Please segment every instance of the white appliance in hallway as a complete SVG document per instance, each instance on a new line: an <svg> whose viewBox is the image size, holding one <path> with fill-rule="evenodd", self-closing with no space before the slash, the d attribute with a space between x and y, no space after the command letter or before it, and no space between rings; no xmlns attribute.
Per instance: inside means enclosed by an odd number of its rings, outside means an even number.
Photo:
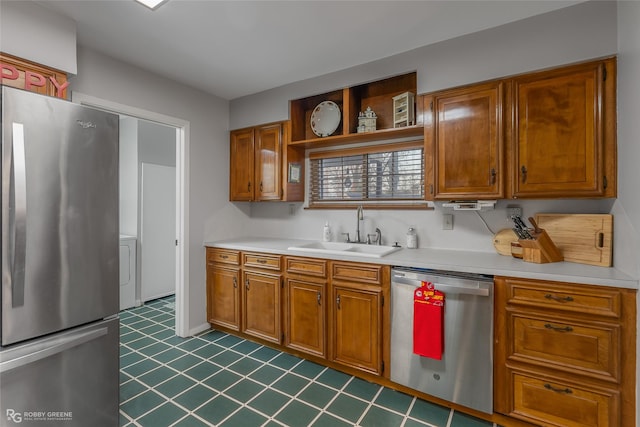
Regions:
<svg viewBox="0 0 640 427"><path fill-rule="evenodd" d="M144 302L175 293L176 237L176 167L166 166L142 162L141 194L141 233L140 237L141 263L141 301Z"/></svg>
<svg viewBox="0 0 640 427"><path fill-rule="evenodd" d="M120 234L120 241L120 310L127 309L136 306L136 273L137 269L136 262L136 249L137 237Z"/></svg>

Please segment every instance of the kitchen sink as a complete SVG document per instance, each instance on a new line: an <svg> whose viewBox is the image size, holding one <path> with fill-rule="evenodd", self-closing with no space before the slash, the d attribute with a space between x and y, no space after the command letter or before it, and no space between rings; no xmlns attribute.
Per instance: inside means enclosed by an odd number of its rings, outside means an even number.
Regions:
<svg viewBox="0 0 640 427"><path fill-rule="evenodd" d="M346 255L381 258L402 248L399 247L376 245L357 244L353 243L329 242L314 242L288 247L288 250L298 251L339 255L341 254Z"/></svg>

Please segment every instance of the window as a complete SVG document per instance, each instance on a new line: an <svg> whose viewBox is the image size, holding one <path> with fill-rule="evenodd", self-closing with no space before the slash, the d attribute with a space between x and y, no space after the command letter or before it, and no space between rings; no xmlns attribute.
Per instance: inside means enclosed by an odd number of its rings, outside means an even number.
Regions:
<svg viewBox="0 0 640 427"><path fill-rule="evenodd" d="M329 204L333 205L352 201L357 202L370 201L387 203L405 201L424 201L424 151L422 143L406 143L310 154L310 207L318 207Z"/></svg>

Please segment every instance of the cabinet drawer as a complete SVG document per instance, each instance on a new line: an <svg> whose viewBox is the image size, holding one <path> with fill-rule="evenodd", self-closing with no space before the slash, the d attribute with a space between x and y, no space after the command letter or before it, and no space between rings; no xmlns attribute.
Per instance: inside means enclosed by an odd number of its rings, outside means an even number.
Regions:
<svg viewBox="0 0 640 427"><path fill-rule="evenodd" d="M207 248L207 263L222 263L226 264L239 265L240 257L239 252L237 251L223 249L211 248Z"/></svg>
<svg viewBox="0 0 640 427"><path fill-rule="evenodd" d="M596 315L614 318L619 318L621 314L621 298L619 290L585 285L574 285L558 282L548 282L507 279L506 281L508 288L507 300L508 304L517 304L564 311L579 314Z"/></svg>
<svg viewBox="0 0 640 427"><path fill-rule="evenodd" d="M264 269L274 270L281 271L281 256L277 255L273 255L254 253L243 253L243 265L246 267L252 267Z"/></svg>
<svg viewBox="0 0 640 427"><path fill-rule="evenodd" d="M288 273L308 275L326 278L327 274L327 261L322 259L297 258L291 257L286 257L286 270Z"/></svg>
<svg viewBox="0 0 640 427"><path fill-rule="evenodd" d="M361 264L341 263L337 262L332 264L332 277L335 279L343 280L351 282L357 282L371 284L382 284L383 276L383 266L377 265Z"/></svg>
<svg viewBox="0 0 640 427"><path fill-rule="evenodd" d="M545 425L572 427L582 427L586 426L601 427L619 426L619 395L617 391L602 389L592 389L586 386L565 383L561 380L548 381L521 373L512 373L514 396L512 415L529 420L537 424L541 422Z"/></svg>
<svg viewBox="0 0 640 427"><path fill-rule="evenodd" d="M536 364L618 383L620 379L619 349L620 345L620 326L600 323L592 324L570 321L558 318L509 313L510 325L513 332L513 352L507 358Z"/></svg>

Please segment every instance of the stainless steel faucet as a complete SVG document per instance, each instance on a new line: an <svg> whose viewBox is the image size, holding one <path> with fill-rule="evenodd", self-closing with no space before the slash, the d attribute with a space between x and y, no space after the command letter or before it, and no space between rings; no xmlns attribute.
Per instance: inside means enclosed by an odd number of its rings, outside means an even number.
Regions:
<svg viewBox="0 0 640 427"><path fill-rule="evenodd" d="M357 224L355 240L356 243L363 243L360 236L360 221L364 219L363 213L363 209L362 205L359 205L357 209Z"/></svg>

